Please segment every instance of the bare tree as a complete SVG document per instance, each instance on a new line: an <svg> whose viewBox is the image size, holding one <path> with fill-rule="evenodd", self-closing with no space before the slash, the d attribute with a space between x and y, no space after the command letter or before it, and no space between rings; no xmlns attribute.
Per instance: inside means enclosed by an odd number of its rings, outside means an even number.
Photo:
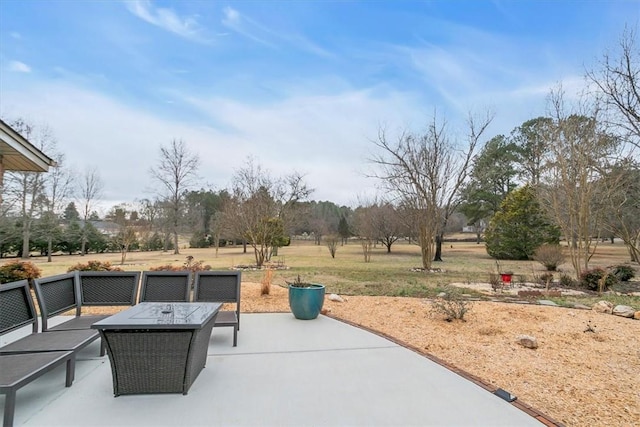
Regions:
<svg viewBox="0 0 640 427"><path fill-rule="evenodd" d="M608 109L609 114L608 118L610 124L622 130L626 135L631 143L640 149L640 47L637 42L635 29L626 27L619 41L619 50L612 53L608 52L604 53L599 65L599 69L586 71L587 78L593 82L599 90L600 98Z"/></svg>
<svg viewBox="0 0 640 427"><path fill-rule="evenodd" d="M103 184L99 173L96 168L87 168L81 177L78 184L77 195L78 203L80 207L80 213L83 223L81 233L81 255L84 256L86 252L86 247L88 236L88 222L97 202L102 196Z"/></svg>
<svg viewBox="0 0 640 427"><path fill-rule="evenodd" d="M364 262L369 263L371 259L374 243L377 239L378 231L375 224L375 209L376 203L372 201L373 202L366 202L354 210L353 219L354 231L358 238L363 252Z"/></svg>
<svg viewBox="0 0 640 427"><path fill-rule="evenodd" d="M624 159L612 167L600 184L598 198L605 199L610 207L604 219L604 227L611 235L621 238L627 247L632 262L640 263L640 167L637 161L630 159Z"/></svg>
<svg viewBox="0 0 640 427"><path fill-rule="evenodd" d="M549 150L539 192L543 205L562 231L565 239L569 244L569 253L572 264L578 276L587 269L589 262L597 246L603 217L609 210L608 204L603 202L602 194L597 198L599 183L616 153L619 143L618 139L606 133L598 119L599 112L595 106L583 104L573 107L573 111L565 104L562 86L552 91L549 98L555 128L551 134L553 139L549 142Z"/></svg>
<svg viewBox="0 0 640 427"><path fill-rule="evenodd" d="M378 138L374 143L382 152L371 160L381 170L373 175L380 179L405 212L413 212L412 218L417 232L417 240L421 250L423 268L429 271L433 260L441 260L441 247L445 229L449 218L461 202L460 190L468 175L472 160L479 140L493 118L488 112L486 117L479 119L470 114L467 119L468 131L466 145L457 144L449 134L445 121L440 122L435 113L424 134L420 135L405 131L400 134L395 142L390 141L384 129L379 129Z"/></svg>
<svg viewBox="0 0 640 427"><path fill-rule="evenodd" d="M121 256L121 266L125 263L130 247L137 242L137 235L135 229L135 219L138 213L126 204L113 206L111 210L105 217L117 224L119 228L119 232L113 239L114 243L118 246Z"/></svg>
<svg viewBox="0 0 640 427"><path fill-rule="evenodd" d="M297 202L306 199L312 191L304 184L303 175L296 172L283 178L275 179L250 157L244 166L237 170L233 177L232 190L232 198L226 205L224 211L224 222L226 227L234 236L241 237L253 248L257 266L262 266L264 262L269 260L275 248L281 245L285 236L285 229L291 211Z"/></svg>
<svg viewBox="0 0 640 427"><path fill-rule="evenodd" d="M11 172L4 190L9 194L9 204L17 208L21 222L22 234L22 247L21 258L28 258L30 254L30 244L32 227L37 214L41 212L45 201L43 196L47 174L35 172ZM45 126L37 128L23 119L17 119L11 125L14 129L30 141L42 151L52 151L55 146L55 140L49 128Z"/></svg>
<svg viewBox="0 0 640 427"><path fill-rule="evenodd" d="M335 257L337 250L338 244L340 240L339 236L333 234L325 237L324 240L332 258L336 258Z"/></svg>
<svg viewBox="0 0 640 427"><path fill-rule="evenodd" d="M43 193L45 201L45 210L42 215L41 219L44 231L46 232L47 246L47 262L52 262L53 242L53 232L58 226L60 213L64 210L65 203L72 192L73 178L69 170L65 167L63 154L59 154L54 157L56 165L49 170L48 176Z"/></svg>
<svg viewBox="0 0 640 427"><path fill-rule="evenodd" d="M149 170L152 177L160 184L161 188L160 192L166 203L169 210L169 217L174 246L174 254L179 254L179 241L178 236L181 219L181 208L183 201L185 192L191 188L195 183L198 176L197 173L199 166L199 158L190 152L183 141L174 139L169 146L160 148L160 158L156 167Z"/></svg>

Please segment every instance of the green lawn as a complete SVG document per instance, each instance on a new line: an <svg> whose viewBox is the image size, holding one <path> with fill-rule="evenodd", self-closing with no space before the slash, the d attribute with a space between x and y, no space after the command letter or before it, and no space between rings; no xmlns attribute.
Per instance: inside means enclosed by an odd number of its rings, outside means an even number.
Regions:
<svg viewBox="0 0 640 427"><path fill-rule="evenodd" d="M273 258L289 268L275 271L272 284L283 286L300 275L303 280L326 284L327 292L351 295L381 295L425 297L437 294L445 284L453 282L488 282L489 274L498 272L496 262L487 255L483 245L467 242L445 243L443 250L444 262L433 263L433 267L443 271L432 273L417 272L410 269L421 267L419 247L405 243L396 243L389 254L382 245L374 248L370 263L365 263L360 245L355 241L338 248L335 259L331 257L327 248L307 241L294 241L291 246L279 249L278 256ZM220 248L217 255L215 249L182 249L180 254L153 252L137 252L129 253L125 264L121 266L124 270L145 270L155 266L168 264L182 265L189 255L215 269L227 269L239 264L250 265L255 262L251 248L244 254L241 246ZM92 260L109 261L115 266L120 266L120 254L91 254L84 256L55 256L50 264L45 257L35 257L31 259L42 271L43 276L65 272L72 265ZM628 253L622 244L601 243L591 263L591 267L619 264L628 261ZM513 271L518 280L532 281L546 270L535 261L501 261L501 269ZM640 297L620 296L606 296L616 302L640 308ZM263 279L264 271L243 271L243 280L259 282ZM559 299L563 303L583 300L585 305L604 297L598 296ZM561 273L573 275L573 270L568 263L561 266L557 278Z"/></svg>

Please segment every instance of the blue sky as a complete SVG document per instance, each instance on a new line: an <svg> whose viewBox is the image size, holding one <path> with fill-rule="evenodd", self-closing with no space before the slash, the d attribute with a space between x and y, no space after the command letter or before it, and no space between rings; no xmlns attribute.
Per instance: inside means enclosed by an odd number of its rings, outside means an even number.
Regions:
<svg viewBox="0 0 640 427"><path fill-rule="evenodd" d="M422 130L434 111L447 120L454 137L464 138L466 113L492 111L496 114L486 138L509 132L524 121L545 114L545 99L550 89L561 81L568 92L582 87L585 68L593 67L606 49L615 47L625 25L639 26L640 0L564 1L197 1L111 1L1 0L0 5L0 114L6 121L19 117L50 127L69 166L80 173L87 168L97 167L104 183L104 205L154 196L148 170L158 162L160 146L181 138L201 159L201 187L228 188L232 175L251 155L276 177L296 170L306 174L309 185L316 189L311 198L352 205L375 194L376 181L365 177L378 128Z"/></svg>

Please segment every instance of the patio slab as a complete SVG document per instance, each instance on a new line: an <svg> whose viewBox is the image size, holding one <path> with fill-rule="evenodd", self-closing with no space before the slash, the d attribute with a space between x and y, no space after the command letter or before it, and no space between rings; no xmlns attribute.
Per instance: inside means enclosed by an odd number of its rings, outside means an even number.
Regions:
<svg viewBox="0 0 640 427"><path fill-rule="evenodd" d="M15 426L162 426L166 425L213 426L518 426L541 426L539 421L489 392L421 355L376 335L325 316L311 321L296 320L290 313L277 314L242 314L237 347L232 347L232 328L215 328L209 346L207 364L191 388L188 395L168 394L113 396L110 365L107 357L98 357L99 343L94 343L79 354L75 382L71 388L64 388L64 368L57 369L18 391ZM4 405L4 396L0 396L0 405Z"/></svg>

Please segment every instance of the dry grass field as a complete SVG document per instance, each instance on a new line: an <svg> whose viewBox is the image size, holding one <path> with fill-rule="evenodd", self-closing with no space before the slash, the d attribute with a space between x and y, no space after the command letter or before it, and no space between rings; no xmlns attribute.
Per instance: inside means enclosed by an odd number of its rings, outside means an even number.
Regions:
<svg viewBox="0 0 640 427"><path fill-rule="evenodd" d="M328 293L342 294L346 301L342 303L327 301L326 306L332 315L394 337L419 351L433 355L491 384L508 390L524 402L569 426L640 426L640 321L585 310L495 302L475 302L465 322L447 322L430 311L430 299L448 282L468 283L486 282L490 273L496 272L496 264L486 253L483 246L472 243L450 243L445 246L444 262L435 265L441 272L426 274L410 270L421 265L417 247L404 244L394 245L390 254L380 247L375 249L370 263L364 263L359 244L353 243L339 248L335 259L331 259L327 247L296 241L291 247L281 248L274 262L286 265L289 269L274 271L270 295L260 295L260 284L264 271L243 271L242 305L245 312L289 311L285 284L299 274L304 280L325 283ZM164 264L182 265L189 255L215 269L227 269L240 264L249 265L254 263L252 253L243 254L242 247L221 248L217 255L213 249L182 249L180 256L169 253L130 253L122 268L126 270L144 270ZM49 264L45 258L32 258L45 275L61 273L74 264L96 259L119 266L119 253L84 256L58 256ZM625 262L629 256L621 244L602 243L592 261L592 266L607 266ZM550 298L560 303L582 302L588 305L599 298L632 305L640 311L640 296L595 296ZM523 280L531 280L545 270L536 262L502 262L501 267L512 271ZM537 350L527 349L515 343L518 334L534 335L540 344ZM562 265L565 274L570 274L570 265ZM594 325L595 332L586 331L588 325Z"/></svg>

